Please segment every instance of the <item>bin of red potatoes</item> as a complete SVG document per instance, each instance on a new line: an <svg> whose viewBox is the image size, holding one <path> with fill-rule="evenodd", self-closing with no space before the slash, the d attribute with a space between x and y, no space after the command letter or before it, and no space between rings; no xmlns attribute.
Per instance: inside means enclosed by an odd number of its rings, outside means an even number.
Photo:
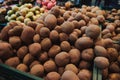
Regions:
<svg viewBox="0 0 120 80"><path fill-rule="evenodd" d="M26 26L25 24L15 21L17 22L11 22L5 27L1 30L0 37L1 40L0 45L0 57L1 63L3 63L7 65L15 68L21 71L29 73L42 78L46 80L91 80L92 78L92 70L94 62L96 66L100 69L101 69L103 77L102 76L103 80L107 79L112 80L120 80L120 55L119 53L120 49L120 45L118 44L114 44L115 41L119 40L120 36L119 37L120 29L119 31L120 23L120 10L113 9L112 11L108 12L101 10L97 7L82 6L81 10L76 8L68 9L63 8L56 6L55 5L48 13L44 13L38 20L32 22L28 22ZM112 21L114 22L109 22L110 19L114 20ZM99 28L101 24L102 28Z"/></svg>

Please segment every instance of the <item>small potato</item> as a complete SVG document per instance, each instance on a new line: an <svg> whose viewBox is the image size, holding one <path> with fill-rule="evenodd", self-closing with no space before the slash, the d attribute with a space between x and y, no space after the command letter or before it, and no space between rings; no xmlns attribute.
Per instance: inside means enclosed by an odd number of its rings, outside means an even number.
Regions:
<svg viewBox="0 0 120 80"><path fill-rule="evenodd" d="M92 23L90 24L99 25L99 21L95 18L91 18L90 22Z"/></svg>
<svg viewBox="0 0 120 80"><path fill-rule="evenodd" d="M41 48L46 51L47 50L49 50L52 45L52 43L50 39L48 38L44 38L41 42Z"/></svg>
<svg viewBox="0 0 120 80"><path fill-rule="evenodd" d="M109 38L105 38L107 39L103 39L103 43L105 48L109 48L113 46L113 41Z"/></svg>
<svg viewBox="0 0 120 80"><path fill-rule="evenodd" d="M66 51L66 52L70 51L71 47L70 43L68 41L65 41L61 42L60 46L62 51Z"/></svg>
<svg viewBox="0 0 120 80"><path fill-rule="evenodd" d="M88 26L84 26L80 28L81 32L81 34L84 34L87 27Z"/></svg>
<svg viewBox="0 0 120 80"><path fill-rule="evenodd" d="M12 47L9 43L5 42L0 42L0 58L2 59L6 59L10 58L13 54L12 49Z"/></svg>
<svg viewBox="0 0 120 80"><path fill-rule="evenodd" d="M40 62L44 62L48 60L48 53L46 52L41 52L39 56L38 55L38 59Z"/></svg>
<svg viewBox="0 0 120 80"><path fill-rule="evenodd" d="M55 63L59 66L61 67L64 66L69 63L70 59L70 57L68 53L64 52L61 52L55 56Z"/></svg>
<svg viewBox="0 0 120 80"><path fill-rule="evenodd" d="M77 64L79 61L81 56L79 55L81 55L79 50L77 49L71 49L69 52L70 58L70 62L74 64Z"/></svg>
<svg viewBox="0 0 120 80"><path fill-rule="evenodd" d="M27 26L29 26L33 28L34 29L37 27L38 23L36 22L31 21L27 23Z"/></svg>
<svg viewBox="0 0 120 80"><path fill-rule="evenodd" d="M34 57L30 54L28 54L30 53L26 54L23 60L23 63L27 65L29 65L34 61Z"/></svg>
<svg viewBox="0 0 120 80"><path fill-rule="evenodd" d="M27 46L23 46L19 48L17 52L17 56L21 59L23 59L26 54L28 53L28 49Z"/></svg>
<svg viewBox="0 0 120 80"><path fill-rule="evenodd" d="M40 64L40 62L36 60L32 62L29 67L30 69L35 65Z"/></svg>
<svg viewBox="0 0 120 80"><path fill-rule="evenodd" d="M105 22L105 17L102 15L98 15L97 18L97 20L101 23Z"/></svg>
<svg viewBox="0 0 120 80"><path fill-rule="evenodd" d="M64 20L65 21L63 17L59 17L58 19L57 17L57 24L59 25L63 24Z"/></svg>
<svg viewBox="0 0 120 80"><path fill-rule="evenodd" d="M86 28L85 33L87 36L93 38L91 39L95 39L99 37L100 33L100 27L96 25L90 25Z"/></svg>
<svg viewBox="0 0 120 80"><path fill-rule="evenodd" d="M61 43L63 41L67 41L68 39L68 35L65 33L60 33L59 36Z"/></svg>
<svg viewBox="0 0 120 80"><path fill-rule="evenodd" d="M95 65L99 68L102 69L104 69L108 67L110 63L109 62L107 58L103 57L96 57L94 60Z"/></svg>
<svg viewBox="0 0 120 80"><path fill-rule="evenodd" d="M71 43L73 43L78 39L77 35L76 35L72 33L69 35L69 39Z"/></svg>
<svg viewBox="0 0 120 80"><path fill-rule="evenodd" d="M36 28L35 29L35 33L39 34L41 28L45 26L42 24L38 24Z"/></svg>
<svg viewBox="0 0 120 80"><path fill-rule="evenodd" d="M49 57L55 57L61 50L60 46L56 45L54 45L49 49L48 53Z"/></svg>
<svg viewBox="0 0 120 80"><path fill-rule="evenodd" d="M65 69L64 67L58 67L58 73L61 75L64 73Z"/></svg>
<svg viewBox="0 0 120 80"><path fill-rule="evenodd" d="M80 70L80 72L78 74L79 79L82 80L91 80L92 78L92 74L89 70L85 69L84 69Z"/></svg>
<svg viewBox="0 0 120 80"><path fill-rule="evenodd" d="M80 80L76 74L73 72L68 70L64 72L61 77L61 80Z"/></svg>
<svg viewBox="0 0 120 80"><path fill-rule="evenodd" d="M17 67L18 64L19 66L20 61L18 57L12 57L10 58L5 61L6 66L7 65L15 68Z"/></svg>
<svg viewBox="0 0 120 80"><path fill-rule="evenodd" d="M94 51L96 56L108 57L108 55L107 51L104 47L100 46L95 46Z"/></svg>
<svg viewBox="0 0 120 80"><path fill-rule="evenodd" d="M116 61L115 63L111 63L109 67L109 71L112 73L120 73L120 67L118 63Z"/></svg>
<svg viewBox="0 0 120 80"><path fill-rule="evenodd" d="M27 65L20 63L22 64L19 64L16 68L16 69L21 71L26 72L28 71L28 69Z"/></svg>
<svg viewBox="0 0 120 80"><path fill-rule="evenodd" d="M45 65L43 65L46 72L56 71L56 67L57 67L54 61L50 60L47 61L43 64Z"/></svg>
<svg viewBox="0 0 120 80"><path fill-rule="evenodd" d="M49 37L50 31L47 27L42 27L41 29L40 27L40 32L39 33L41 37L46 38L44 37Z"/></svg>
<svg viewBox="0 0 120 80"><path fill-rule="evenodd" d="M45 78L45 80L60 80L60 74L59 74L56 72L49 72Z"/></svg>
<svg viewBox="0 0 120 80"><path fill-rule="evenodd" d="M21 37L14 36L9 38L9 42L13 48L17 49L20 48L21 44L22 46L22 42L20 38Z"/></svg>
<svg viewBox="0 0 120 80"><path fill-rule="evenodd" d="M33 28L29 27L25 27L22 32L21 37L22 41L26 43L27 45L32 43L33 42L33 38L35 34L35 32Z"/></svg>
<svg viewBox="0 0 120 80"><path fill-rule="evenodd" d="M39 34L35 34L37 35L34 35L33 39L34 43L40 43L41 39L41 38Z"/></svg>
<svg viewBox="0 0 120 80"><path fill-rule="evenodd" d="M37 64L33 66L30 70L30 74L37 76L42 77L44 73L44 68L41 64Z"/></svg>
<svg viewBox="0 0 120 80"><path fill-rule="evenodd" d="M56 42L59 40L59 34L56 30L52 30L50 33L49 37L51 40L51 41L55 43Z"/></svg>
<svg viewBox="0 0 120 80"><path fill-rule="evenodd" d="M94 53L92 48L87 48L89 49L84 49L82 52L81 56L83 60L88 61L92 61L94 57Z"/></svg>
<svg viewBox="0 0 120 80"><path fill-rule="evenodd" d="M40 53L41 49L41 45L38 43L34 43L29 46L29 51L32 56L36 56Z"/></svg>
<svg viewBox="0 0 120 80"><path fill-rule="evenodd" d="M116 49L114 48L107 48L107 52L109 60L113 62L114 61L116 61L119 55Z"/></svg>
<svg viewBox="0 0 120 80"><path fill-rule="evenodd" d="M83 17L82 12L81 14L80 12L76 14L75 19L75 20L80 21L82 18L83 20Z"/></svg>
<svg viewBox="0 0 120 80"><path fill-rule="evenodd" d="M78 21L76 20L74 20L72 21L75 27L75 28L80 29L81 26L80 25Z"/></svg>
<svg viewBox="0 0 120 80"><path fill-rule="evenodd" d="M92 47L93 45L93 40L88 37L82 37L78 39L77 40L75 43L75 47L81 50Z"/></svg>
<svg viewBox="0 0 120 80"><path fill-rule="evenodd" d="M113 73L109 74L109 75L108 79L111 80L120 80L120 74L118 73Z"/></svg>
<svg viewBox="0 0 120 80"><path fill-rule="evenodd" d="M106 27L106 29L107 29L111 30L109 31L112 32L116 29L115 28L112 24L108 24Z"/></svg>
<svg viewBox="0 0 120 80"><path fill-rule="evenodd" d="M108 33L104 35L103 38L104 39L113 37L112 36L112 34L110 33Z"/></svg>
<svg viewBox="0 0 120 80"><path fill-rule="evenodd" d="M75 73L76 75L78 72L78 68L73 64L67 64L65 67L65 71L69 70Z"/></svg>
<svg viewBox="0 0 120 80"><path fill-rule="evenodd" d="M91 67L91 63L83 60L81 61L80 61L79 65L79 69L89 69Z"/></svg>
<svg viewBox="0 0 120 80"><path fill-rule="evenodd" d="M62 31L62 30L61 26L58 26L58 25L53 29L55 30L59 33L63 32Z"/></svg>
<svg viewBox="0 0 120 80"><path fill-rule="evenodd" d="M74 24L70 22L67 21L65 22L61 25L62 29L63 32L67 34L70 34L74 29Z"/></svg>
<svg viewBox="0 0 120 80"><path fill-rule="evenodd" d="M102 31L102 35L104 35L111 32L110 31L109 29L105 29Z"/></svg>
<svg viewBox="0 0 120 80"><path fill-rule="evenodd" d="M77 29L79 29L84 26L86 26L86 22L84 20L80 20L79 22L79 26L81 26Z"/></svg>

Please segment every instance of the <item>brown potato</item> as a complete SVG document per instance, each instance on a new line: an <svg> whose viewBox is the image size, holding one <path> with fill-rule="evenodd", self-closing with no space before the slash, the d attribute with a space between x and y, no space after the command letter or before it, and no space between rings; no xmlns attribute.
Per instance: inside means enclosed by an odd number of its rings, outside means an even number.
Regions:
<svg viewBox="0 0 120 80"><path fill-rule="evenodd" d="M104 57L96 57L94 60L95 65L99 68L102 69L104 69L108 67L109 65L110 64L108 59Z"/></svg>
<svg viewBox="0 0 120 80"><path fill-rule="evenodd" d="M66 52L70 51L71 47L70 43L68 41L65 41L61 42L60 46L62 51L66 51Z"/></svg>
<svg viewBox="0 0 120 80"><path fill-rule="evenodd" d="M28 71L28 69L27 65L20 63L22 64L19 64L16 68L16 69L21 71L26 72Z"/></svg>
<svg viewBox="0 0 120 80"><path fill-rule="evenodd" d="M61 67L64 66L69 63L70 59L70 57L68 53L64 52L61 52L55 56L55 63L59 66Z"/></svg>
<svg viewBox="0 0 120 80"><path fill-rule="evenodd" d="M49 57L55 57L61 50L60 46L56 45L54 45L49 49L48 53Z"/></svg>
<svg viewBox="0 0 120 80"><path fill-rule="evenodd" d="M80 61L79 65L79 69L89 69L91 67L91 63L83 60L81 61Z"/></svg>
<svg viewBox="0 0 120 80"><path fill-rule="evenodd" d="M17 52L17 56L21 59L25 58L24 57L28 52L28 47L27 46L23 46L19 48Z"/></svg>
<svg viewBox="0 0 120 80"><path fill-rule="evenodd" d="M89 70L85 69L84 69L80 70L80 72L78 74L79 79L82 80L91 80L92 78L92 74Z"/></svg>
<svg viewBox="0 0 120 80"><path fill-rule="evenodd" d="M44 22L46 27L48 27L50 30L55 28L56 24L57 24L57 20L55 16L52 14L48 14L45 18Z"/></svg>
<svg viewBox="0 0 120 80"><path fill-rule="evenodd" d="M33 66L30 70L30 74L37 76L42 77L44 73L44 68L41 64L37 64Z"/></svg>
<svg viewBox="0 0 120 80"><path fill-rule="evenodd" d="M75 28L80 29L81 26L80 25L78 21L76 20L74 20L72 21L75 27Z"/></svg>
<svg viewBox="0 0 120 80"><path fill-rule="evenodd" d="M83 20L83 14L79 12L79 13L76 14L75 19L75 20L80 21L82 18Z"/></svg>
<svg viewBox="0 0 120 80"><path fill-rule="evenodd" d="M76 75L78 72L78 68L73 64L67 64L65 67L65 71L69 70L75 73Z"/></svg>
<svg viewBox="0 0 120 80"><path fill-rule="evenodd" d="M57 18L60 14L60 10L58 6L55 6L51 8L50 13L56 16Z"/></svg>
<svg viewBox="0 0 120 80"><path fill-rule="evenodd" d="M99 20L98 22L97 18L91 18L90 23L95 25L99 25Z"/></svg>
<svg viewBox="0 0 120 80"><path fill-rule="evenodd" d="M92 61L94 57L94 53L92 48L87 48L89 49L84 49L81 54L81 58L86 61Z"/></svg>
<svg viewBox="0 0 120 80"><path fill-rule="evenodd" d="M58 67L58 73L61 75L64 73L65 69L64 67Z"/></svg>
<svg viewBox="0 0 120 80"><path fill-rule="evenodd" d="M48 53L46 52L41 52L39 56L38 55L38 59L40 62L44 62L48 60L49 58L48 57Z"/></svg>
<svg viewBox="0 0 120 80"><path fill-rule="evenodd" d="M78 39L77 40L75 43L75 47L81 50L92 47L93 45L93 40L88 37L82 37Z"/></svg>
<svg viewBox="0 0 120 80"><path fill-rule="evenodd" d="M52 45L52 43L50 39L48 38L44 38L41 42L41 48L46 51L47 50L49 50Z"/></svg>
<svg viewBox="0 0 120 80"><path fill-rule="evenodd" d="M86 22L84 20L80 20L79 22L79 26L81 26L77 29L79 29L84 26L86 26Z"/></svg>
<svg viewBox="0 0 120 80"><path fill-rule="evenodd" d="M51 41L55 43L56 42L59 40L59 34L56 30L52 30L50 33L49 37L51 40Z"/></svg>
<svg viewBox="0 0 120 80"><path fill-rule="evenodd" d="M63 17L59 17L58 19L57 17L57 24L59 25L63 24L64 20L65 21Z"/></svg>
<svg viewBox="0 0 120 80"><path fill-rule="evenodd" d="M120 73L120 67L118 63L116 62L112 63L111 63L109 67L109 71L112 73Z"/></svg>
<svg viewBox="0 0 120 80"><path fill-rule="evenodd" d="M61 26L58 26L58 25L53 29L55 30L59 33L63 32L62 31L62 30Z"/></svg>
<svg viewBox="0 0 120 80"><path fill-rule="evenodd" d="M104 47L100 46L95 46L94 51L96 56L108 57L108 55L107 51Z"/></svg>
<svg viewBox="0 0 120 80"><path fill-rule="evenodd" d="M36 28L35 29L35 33L39 34L41 28L45 26L42 24L38 24Z"/></svg>
<svg viewBox="0 0 120 80"><path fill-rule="evenodd" d="M3 59L7 59L11 57L12 57L13 53L12 51L12 47L9 43L5 42L0 42L0 58Z"/></svg>
<svg viewBox="0 0 120 80"><path fill-rule="evenodd" d="M29 51L32 56L36 56L40 53L41 49L41 45L38 43L34 43L29 46Z"/></svg>
<svg viewBox="0 0 120 80"><path fill-rule="evenodd" d="M96 25L90 25L86 28L85 33L87 36L93 38L91 39L95 39L99 37L100 33L100 27Z"/></svg>
<svg viewBox="0 0 120 80"><path fill-rule="evenodd" d="M42 27L41 29L40 27L40 32L39 33L41 37L46 38L44 37L49 37L50 31L47 27Z"/></svg>
<svg viewBox="0 0 120 80"><path fill-rule="evenodd" d="M107 51L109 60L113 62L114 61L116 61L119 55L119 54L115 48L107 48Z"/></svg>
<svg viewBox="0 0 120 80"><path fill-rule="evenodd" d="M102 35L104 35L111 32L110 31L109 29L105 29L102 31Z"/></svg>
<svg viewBox="0 0 120 80"><path fill-rule="evenodd" d="M34 29L37 27L38 23L36 22L31 21L27 23L27 26L32 27Z"/></svg>
<svg viewBox="0 0 120 80"><path fill-rule="evenodd" d="M80 80L76 74L73 72L68 70L64 72L61 77L61 80Z"/></svg>
<svg viewBox="0 0 120 80"><path fill-rule="evenodd" d="M56 71L56 67L57 67L54 61L50 60L47 61L43 64L45 65L43 65L46 72Z"/></svg>
<svg viewBox="0 0 120 80"><path fill-rule="evenodd" d="M107 29L111 30L109 31L112 32L116 29L115 28L112 24L108 24L106 27L106 29Z"/></svg>
<svg viewBox="0 0 120 80"><path fill-rule="evenodd" d="M20 48L21 44L22 46L22 42L20 38L21 37L14 36L9 38L9 42L13 48L17 49Z"/></svg>
<svg viewBox="0 0 120 80"><path fill-rule="evenodd" d="M6 65L16 68L18 64L19 66L20 62L20 61L18 57L12 57L8 59L5 61L5 63Z"/></svg>
<svg viewBox="0 0 120 80"><path fill-rule="evenodd" d="M98 15L97 18L97 20L101 23L105 22L105 17L102 15Z"/></svg>
<svg viewBox="0 0 120 80"><path fill-rule="evenodd" d="M69 35L69 39L71 43L74 43L78 38L78 36L72 33Z"/></svg>
<svg viewBox="0 0 120 80"><path fill-rule="evenodd" d="M67 22L65 22L61 25L62 29L63 32L67 34L70 34L74 29L74 24L71 22L65 21Z"/></svg>
<svg viewBox="0 0 120 80"><path fill-rule="evenodd" d="M68 35L65 33L60 33L59 36L61 43L63 41L67 41L68 39Z"/></svg>
<svg viewBox="0 0 120 80"><path fill-rule="evenodd" d="M33 28L29 27L25 27L23 30L22 35L21 33L21 37L22 41L26 43L27 45L32 43L33 42L33 38L35 34L35 32Z"/></svg>
<svg viewBox="0 0 120 80"><path fill-rule="evenodd" d="M118 73L113 73L109 74L109 75L108 79L111 80L120 80L120 74Z"/></svg>
<svg viewBox="0 0 120 80"><path fill-rule="evenodd" d="M70 62L74 64L77 64L81 58L81 55L79 50L77 49L71 49L69 52L70 58Z"/></svg>
<svg viewBox="0 0 120 80"><path fill-rule="evenodd" d="M29 65L34 61L34 57L30 54L28 52L28 55L27 53L23 59L23 63L27 65Z"/></svg>
<svg viewBox="0 0 120 80"><path fill-rule="evenodd" d="M45 80L60 80L60 74L56 72L50 72L46 75Z"/></svg>
<svg viewBox="0 0 120 80"><path fill-rule="evenodd" d="M40 43L41 39L41 38L39 34L35 34L37 35L34 35L33 39L34 43Z"/></svg>
<svg viewBox="0 0 120 80"><path fill-rule="evenodd" d="M40 64L40 62L36 60L32 62L29 67L30 69L35 65Z"/></svg>

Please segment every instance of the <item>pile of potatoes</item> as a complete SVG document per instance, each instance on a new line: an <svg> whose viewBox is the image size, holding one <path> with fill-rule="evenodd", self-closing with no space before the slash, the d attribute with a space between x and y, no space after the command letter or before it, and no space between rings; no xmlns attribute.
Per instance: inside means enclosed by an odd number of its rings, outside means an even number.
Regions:
<svg viewBox="0 0 120 80"><path fill-rule="evenodd" d="M112 80L120 80L120 56L119 51L120 45L116 44L114 44L113 39L113 37L109 37L103 38L103 32L105 36L108 32L112 34L116 29L119 32L119 29L120 25L116 24L119 20L115 21L111 23L106 21L109 13L99 9L98 7L94 7L84 6L80 9L75 8L69 9L66 10L64 7L55 6L47 13L45 13L39 18L35 21L31 22L28 22L26 25L17 21L10 22L7 26L3 28L0 34L0 63L3 63L7 65L15 68L21 71L23 71L45 79L46 80L91 80L92 78L92 74L93 64L95 63L96 66L102 70L103 78L103 80L107 79ZM117 34L113 36L117 36L119 33L115 33ZM100 26L101 25L104 27L100 28ZM112 29L114 28L115 30Z"/></svg>
<svg viewBox="0 0 120 80"><path fill-rule="evenodd" d="M7 16L6 17L5 16L6 20L11 21L19 21L25 23L25 24L30 21L34 21L39 17L45 12L45 9L43 8L38 7L40 6L33 6L33 5L29 3L25 3L27 4L22 5L19 7L15 5L16 6L12 6L12 9L7 12Z"/></svg>

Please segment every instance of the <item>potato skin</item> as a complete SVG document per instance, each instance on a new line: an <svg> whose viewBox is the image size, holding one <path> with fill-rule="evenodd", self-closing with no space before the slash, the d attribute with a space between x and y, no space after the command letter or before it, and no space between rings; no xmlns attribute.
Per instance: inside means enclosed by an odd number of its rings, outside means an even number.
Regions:
<svg viewBox="0 0 120 80"><path fill-rule="evenodd" d="M48 53L46 52L41 52L39 56L38 55L38 60L43 63L49 59L48 57Z"/></svg>
<svg viewBox="0 0 120 80"><path fill-rule="evenodd" d="M56 71L56 67L57 67L54 61L50 60L47 61L43 64L45 65L43 65L46 72Z"/></svg>
<svg viewBox="0 0 120 80"><path fill-rule="evenodd" d="M70 62L74 64L77 64L81 58L80 59L81 55L81 54L79 50L77 49L71 49L69 52L70 58Z"/></svg>
<svg viewBox="0 0 120 80"><path fill-rule="evenodd" d="M38 43L34 43L29 46L29 51L32 56L36 56L40 53L41 49L41 45Z"/></svg>
<svg viewBox="0 0 120 80"><path fill-rule="evenodd" d="M99 38L98 37L100 34L100 27L96 25L90 25L86 28L85 33L87 36L92 38L93 39Z"/></svg>
<svg viewBox="0 0 120 80"><path fill-rule="evenodd" d="M0 42L0 58L2 59L6 59L10 58L13 54L12 47L9 43L5 42Z"/></svg>
<svg viewBox="0 0 120 80"><path fill-rule="evenodd" d="M56 72L49 72L45 78L45 80L60 80L60 74L59 74Z"/></svg>
<svg viewBox="0 0 120 80"><path fill-rule="evenodd" d="M37 76L42 77L44 73L44 68L41 64L37 64L33 66L30 70L30 74Z"/></svg>
<svg viewBox="0 0 120 80"><path fill-rule="evenodd" d="M59 34L56 30L52 30L50 33L49 37L53 43L57 42L59 39Z"/></svg>
<svg viewBox="0 0 120 80"><path fill-rule="evenodd" d="M29 53L25 55L23 59L23 63L27 65L29 65L34 61L34 57L30 54Z"/></svg>
<svg viewBox="0 0 120 80"><path fill-rule="evenodd" d="M17 52L17 56L21 59L25 58L24 57L28 52L28 47L27 46L23 46L19 48Z"/></svg>
<svg viewBox="0 0 120 80"><path fill-rule="evenodd" d="M62 42L63 41L67 41L68 39L68 35L65 33L60 33L59 36L60 41Z"/></svg>
<svg viewBox="0 0 120 80"><path fill-rule="evenodd" d="M96 57L94 60L94 62L98 68L103 69L107 68L109 65L110 64L108 59L104 57Z"/></svg>
<svg viewBox="0 0 120 80"><path fill-rule="evenodd" d="M62 41L60 45L61 49L62 50L68 52L71 48L71 46L69 42L67 41L63 41L63 43Z"/></svg>
<svg viewBox="0 0 120 80"><path fill-rule="evenodd" d="M25 27L23 30L22 35L21 33L21 38L23 42L24 42L28 45L32 43L33 42L33 38L35 34L35 32L33 28L29 27Z"/></svg>
<svg viewBox="0 0 120 80"><path fill-rule="evenodd" d="M65 22L61 25L62 29L63 32L67 34L69 34L73 31L74 27L74 24L70 22L67 21Z"/></svg>
<svg viewBox="0 0 120 80"><path fill-rule="evenodd" d="M20 48L21 44L22 46L22 42L20 38L21 37L14 36L9 38L9 42L13 48L17 49Z"/></svg>
<svg viewBox="0 0 120 80"><path fill-rule="evenodd" d="M61 52L55 56L55 63L59 66L61 67L64 66L69 63L70 57L68 53L66 52Z"/></svg>
<svg viewBox="0 0 120 80"><path fill-rule="evenodd" d="M68 70L64 72L61 77L61 80L80 80L76 74L73 72Z"/></svg>
<svg viewBox="0 0 120 80"><path fill-rule="evenodd" d="M91 80L92 76L91 72L90 71L86 69L84 69L80 70L80 72L78 74L79 79L82 80Z"/></svg>
<svg viewBox="0 0 120 80"><path fill-rule="evenodd" d="M75 43L75 47L80 50L81 50L92 47L93 45L93 40L88 37L82 37L78 39L77 40Z"/></svg>
<svg viewBox="0 0 120 80"><path fill-rule="evenodd" d="M52 45L52 43L50 39L48 38L44 38L41 42L41 48L46 51L49 50L49 49Z"/></svg>
<svg viewBox="0 0 120 80"><path fill-rule="evenodd" d="M39 34L35 34L37 35L34 35L33 39L34 43L40 43L41 39L41 38Z"/></svg>
<svg viewBox="0 0 120 80"><path fill-rule="evenodd" d="M65 71L69 70L75 73L76 75L78 72L78 68L73 64L67 64L65 67Z"/></svg>
<svg viewBox="0 0 120 80"><path fill-rule="evenodd" d="M26 72L28 71L28 69L27 65L20 63L22 64L19 64L16 68L16 69L21 71Z"/></svg>
<svg viewBox="0 0 120 80"><path fill-rule="evenodd" d="M96 56L108 57L108 55L107 51L104 47L100 46L95 46L94 51Z"/></svg>
<svg viewBox="0 0 120 80"><path fill-rule="evenodd" d="M48 53L49 57L55 57L61 50L60 46L56 45L54 45L49 49Z"/></svg>
<svg viewBox="0 0 120 80"><path fill-rule="evenodd" d="M109 75L108 79L111 80L120 80L120 74L118 73L113 73L109 74Z"/></svg>
<svg viewBox="0 0 120 80"><path fill-rule="evenodd" d="M12 57L10 58L5 61L6 66L7 65L15 68L17 67L18 64L19 66L20 61L18 57Z"/></svg>
<svg viewBox="0 0 120 80"><path fill-rule="evenodd" d="M39 33L42 38L49 37L50 31L47 27L44 27L40 28L40 29Z"/></svg>
<svg viewBox="0 0 120 80"><path fill-rule="evenodd" d="M89 49L84 49L81 54L82 59L86 61L92 61L94 57L94 53L92 48L87 48Z"/></svg>

